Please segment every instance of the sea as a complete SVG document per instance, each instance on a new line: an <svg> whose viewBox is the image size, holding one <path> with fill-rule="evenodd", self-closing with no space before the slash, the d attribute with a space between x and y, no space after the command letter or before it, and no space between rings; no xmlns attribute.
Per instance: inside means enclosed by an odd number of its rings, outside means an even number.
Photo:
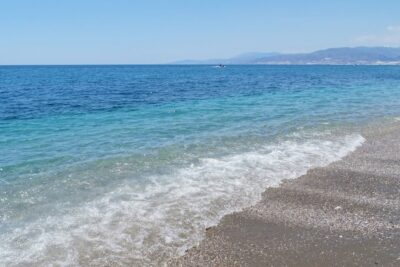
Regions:
<svg viewBox="0 0 400 267"><path fill-rule="evenodd" d="M225 215L255 204L267 187L279 186L282 181L303 175L311 168L325 166L346 156L364 143L362 128L377 121L400 120L400 66L317 66L230 65L223 68L207 65L84 65L78 66L0 66L0 266L162 266L202 240L206 227L214 225Z"/></svg>

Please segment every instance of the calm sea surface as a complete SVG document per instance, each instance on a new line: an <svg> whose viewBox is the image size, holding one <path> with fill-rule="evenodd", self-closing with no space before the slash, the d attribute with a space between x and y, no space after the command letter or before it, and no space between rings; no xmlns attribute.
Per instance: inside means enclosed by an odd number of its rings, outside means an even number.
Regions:
<svg viewBox="0 0 400 267"><path fill-rule="evenodd" d="M0 266L97 265L101 266L136 265L159 265L201 240L205 227L215 224L223 215L255 203L266 186L277 186L282 179L298 177L313 167L326 165L341 158L363 143L364 139L360 134L361 126L376 120L396 120L400 114L400 66L229 66L225 68L205 66L5 66L0 68Z"/></svg>

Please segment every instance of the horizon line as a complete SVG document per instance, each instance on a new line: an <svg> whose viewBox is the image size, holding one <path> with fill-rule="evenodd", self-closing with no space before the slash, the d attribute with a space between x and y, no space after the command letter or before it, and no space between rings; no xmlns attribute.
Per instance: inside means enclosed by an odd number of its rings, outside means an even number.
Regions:
<svg viewBox="0 0 400 267"><path fill-rule="evenodd" d="M236 57L244 54L259 53L274 53L282 55L310 54L311 53L332 49L340 49L347 48L351 49L360 48L387 48L400 49L400 46L339 46L337 47L331 47L314 50L307 52L276 52L278 51L270 52L255 52L257 51L249 52L243 52L239 54L225 58L217 58L195 59L191 58L187 59L179 59L171 61L164 63L70 63L61 63L49 64L45 63L33 64L0 64L0 67L11 66L108 66L118 66L149 65L215 65L211 63L200 63L202 62L185 64L178 62L191 61L196 61L219 60L224 60ZM227 63L223 65L348 65L346 64L270 64L256 63L234 64ZM362 65L374 65L372 64L359 64Z"/></svg>

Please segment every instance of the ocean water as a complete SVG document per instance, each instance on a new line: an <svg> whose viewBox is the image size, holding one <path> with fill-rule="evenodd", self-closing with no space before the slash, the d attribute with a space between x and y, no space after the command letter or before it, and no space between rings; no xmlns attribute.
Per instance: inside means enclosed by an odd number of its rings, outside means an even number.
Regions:
<svg viewBox="0 0 400 267"><path fill-rule="evenodd" d="M202 240L205 227L216 224L222 216L255 203L267 186L278 186L283 179L297 178L313 167L324 166L345 156L364 142L359 130L371 121L396 119L400 113L400 66L229 66L223 69L210 66L2 66L0 70L0 266L159 266Z"/></svg>

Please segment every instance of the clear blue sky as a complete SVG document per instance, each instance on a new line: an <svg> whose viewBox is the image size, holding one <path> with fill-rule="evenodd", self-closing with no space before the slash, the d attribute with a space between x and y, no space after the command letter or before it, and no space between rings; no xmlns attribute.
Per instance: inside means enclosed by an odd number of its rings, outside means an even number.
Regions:
<svg viewBox="0 0 400 267"><path fill-rule="evenodd" d="M182 59L198 59L228 57L245 52L268 52L272 51L287 52L303 52L330 47L367 45L400 46L400 0L300 0L296 1L278 0L134 0L0 0L0 64L81 64L88 63L97 64L162 63Z"/></svg>

